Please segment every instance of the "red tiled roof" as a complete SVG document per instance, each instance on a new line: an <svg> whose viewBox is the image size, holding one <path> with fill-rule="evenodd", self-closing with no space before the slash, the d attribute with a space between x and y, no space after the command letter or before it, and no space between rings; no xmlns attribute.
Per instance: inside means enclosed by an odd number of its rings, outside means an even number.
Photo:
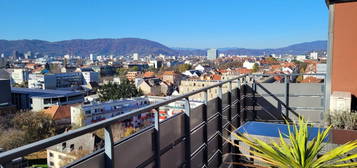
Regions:
<svg viewBox="0 0 357 168"><path fill-rule="evenodd" d="M53 120L57 120L66 119L71 117L70 107L74 105L72 104L68 105L61 106L57 105L54 105L43 111L44 113L49 115Z"/></svg>
<svg viewBox="0 0 357 168"><path fill-rule="evenodd" d="M212 75L212 80L221 80L221 76L216 74Z"/></svg>
<svg viewBox="0 0 357 168"><path fill-rule="evenodd" d="M241 74L249 74L253 72L252 70L244 68L238 68L235 70Z"/></svg>
<svg viewBox="0 0 357 168"><path fill-rule="evenodd" d="M156 75L154 74L156 73L152 72L148 71L150 72L145 72L143 76L144 77L148 77L146 78L150 77L154 77Z"/></svg>
<svg viewBox="0 0 357 168"><path fill-rule="evenodd" d="M175 75L177 74L173 71L166 71L162 74L165 75Z"/></svg>

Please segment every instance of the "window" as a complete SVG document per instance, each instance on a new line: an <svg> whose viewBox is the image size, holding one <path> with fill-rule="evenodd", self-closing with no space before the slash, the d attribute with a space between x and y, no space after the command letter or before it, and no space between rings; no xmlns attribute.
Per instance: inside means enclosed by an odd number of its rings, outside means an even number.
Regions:
<svg viewBox="0 0 357 168"><path fill-rule="evenodd" d="M50 152L49 155L51 157L53 157L53 153Z"/></svg>
<svg viewBox="0 0 357 168"><path fill-rule="evenodd" d="M66 146L66 142L62 143L62 150L65 150Z"/></svg>
<svg viewBox="0 0 357 168"><path fill-rule="evenodd" d="M73 151L74 149L74 144L71 144L70 147L70 151Z"/></svg>
<svg viewBox="0 0 357 168"><path fill-rule="evenodd" d="M89 110L85 111L85 114L91 114L91 112L92 111Z"/></svg>
<svg viewBox="0 0 357 168"><path fill-rule="evenodd" d="M51 160L50 165L50 166L54 166L54 164Z"/></svg>
<svg viewBox="0 0 357 168"><path fill-rule="evenodd" d="M50 104L51 102L51 100L49 99L44 99L44 104Z"/></svg>

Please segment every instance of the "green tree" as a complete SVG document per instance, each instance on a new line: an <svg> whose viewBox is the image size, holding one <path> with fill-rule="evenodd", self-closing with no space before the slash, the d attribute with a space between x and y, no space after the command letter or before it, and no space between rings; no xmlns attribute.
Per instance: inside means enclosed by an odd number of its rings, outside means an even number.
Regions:
<svg viewBox="0 0 357 168"><path fill-rule="evenodd" d="M315 137L309 142L309 133L308 128L310 124L303 119L299 119L298 123L292 126L287 122L288 131L287 135L280 133L279 142L266 143L265 141L250 136L246 134L240 135L232 133L236 138L250 147L249 152L254 155L238 154L262 162L260 165L248 165L248 167L268 167L291 168L321 168L344 167L357 167L357 162L353 162L352 160L357 158L357 154L348 155L349 152L353 152L357 147L357 140L352 141L337 147L319 156L325 146L324 141L328 136L331 126L322 131L320 129ZM242 147L227 139L225 139L235 146ZM243 165L239 163L234 164Z"/></svg>
<svg viewBox="0 0 357 168"><path fill-rule="evenodd" d="M180 72L184 72L191 69L193 67L189 64L180 64L179 66L178 64L177 70Z"/></svg>
<svg viewBox="0 0 357 168"><path fill-rule="evenodd" d="M140 70L138 66L134 66L129 69L132 71L139 71Z"/></svg>
<svg viewBox="0 0 357 168"><path fill-rule="evenodd" d="M255 63L253 67L253 72L258 72L259 70L259 64Z"/></svg>
<svg viewBox="0 0 357 168"><path fill-rule="evenodd" d="M271 56L270 56L266 58L267 61L276 62L277 60L277 59Z"/></svg>
<svg viewBox="0 0 357 168"><path fill-rule="evenodd" d="M117 75L121 77L123 77L127 74L128 70L129 69L123 68L118 68L116 71Z"/></svg>
<svg viewBox="0 0 357 168"><path fill-rule="evenodd" d="M106 84L100 87L99 92L99 98L101 101L118 100L116 99L127 98L142 96L143 95L142 91L137 89L133 83L134 82L128 81L130 80L125 79L121 84L111 83Z"/></svg>

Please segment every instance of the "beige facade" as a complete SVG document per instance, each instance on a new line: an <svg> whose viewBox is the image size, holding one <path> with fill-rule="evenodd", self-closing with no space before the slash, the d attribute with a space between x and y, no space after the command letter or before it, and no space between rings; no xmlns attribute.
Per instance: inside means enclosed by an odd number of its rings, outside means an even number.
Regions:
<svg viewBox="0 0 357 168"><path fill-rule="evenodd" d="M73 161L82 157L94 151L95 151L95 136L92 134L85 134L83 135L75 138L47 148L47 163L50 168L58 168L63 167L69 163L73 162Z"/></svg>
<svg viewBox="0 0 357 168"><path fill-rule="evenodd" d="M164 82L170 83L172 84L179 85L181 80L181 79L180 75L176 73L173 71L167 71L163 74L163 78L162 78Z"/></svg>
<svg viewBox="0 0 357 168"><path fill-rule="evenodd" d="M185 94L202 88L222 82L221 81L209 80L182 80L180 86L179 85L179 90L180 94ZM210 100L218 96L218 87L208 90L208 99ZM204 93L202 92L203 93L199 93L190 97L191 100L203 100L204 98ZM228 84L224 84L222 88L223 94L227 92L229 88L229 86ZM236 83L232 84L232 89L233 89L238 86L237 85Z"/></svg>
<svg viewBox="0 0 357 168"><path fill-rule="evenodd" d="M141 89L144 95L156 96L161 95L161 86L159 85L151 85L146 81L142 82L139 86L139 89Z"/></svg>
<svg viewBox="0 0 357 168"><path fill-rule="evenodd" d="M130 71L132 72L128 72L126 75L126 78L131 81L136 80L134 79L142 75L142 72L136 71Z"/></svg>

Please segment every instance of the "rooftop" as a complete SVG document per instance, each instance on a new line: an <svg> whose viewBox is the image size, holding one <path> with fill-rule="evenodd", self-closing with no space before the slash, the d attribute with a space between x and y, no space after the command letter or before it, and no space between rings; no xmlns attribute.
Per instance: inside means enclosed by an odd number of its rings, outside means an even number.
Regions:
<svg viewBox="0 0 357 168"><path fill-rule="evenodd" d="M63 97L68 96L73 96L80 95L83 93L76 91L71 91L57 90L53 90L45 89L47 90L39 89L38 89L20 88L11 87L11 92L14 93L27 94L31 97L49 98Z"/></svg>

